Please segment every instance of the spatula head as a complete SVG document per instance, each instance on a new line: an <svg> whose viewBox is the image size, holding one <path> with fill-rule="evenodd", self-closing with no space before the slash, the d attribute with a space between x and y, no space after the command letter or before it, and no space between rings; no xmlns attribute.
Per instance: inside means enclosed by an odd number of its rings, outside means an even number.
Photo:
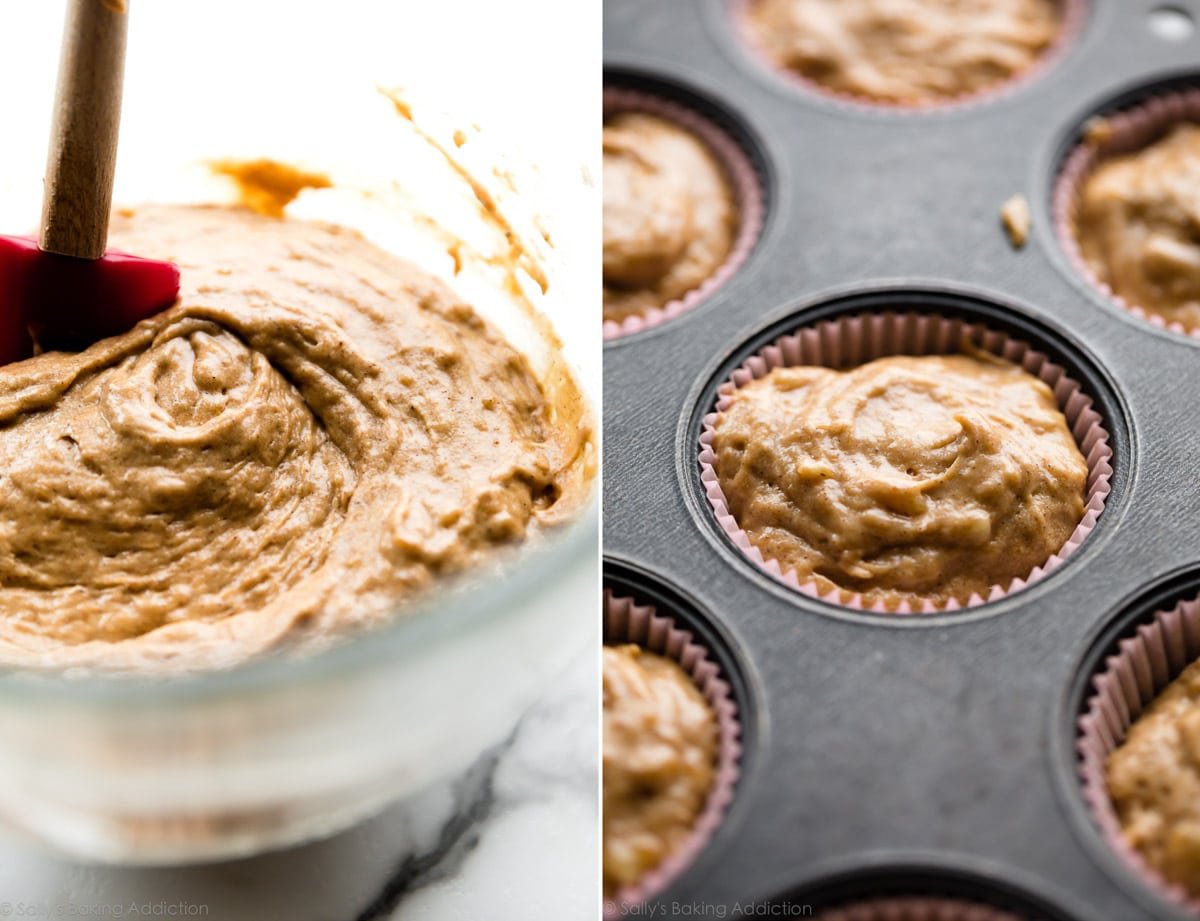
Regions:
<svg viewBox="0 0 1200 921"><path fill-rule="evenodd" d="M43 350L80 350L103 338L120 333L171 305L178 298L180 274L175 265L109 250L100 260L83 260L42 251L32 237L0 236L0 364L32 356L35 342Z"/></svg>

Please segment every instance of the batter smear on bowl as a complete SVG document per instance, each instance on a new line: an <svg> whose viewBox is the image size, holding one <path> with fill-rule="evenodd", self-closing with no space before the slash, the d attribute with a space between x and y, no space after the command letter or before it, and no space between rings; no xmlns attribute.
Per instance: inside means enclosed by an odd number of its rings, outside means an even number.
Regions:
<svg viewBox="0 0 1200 921"><path fill-rule="evenodd" d="M396 603L570 513L587 490L590 430L563 423L525 358L442 282L340 226L272 218L243 208L155 206L114 216L111 244L174 261L182 271L181 297L172 308L78 353L48 352L0 370L0 662L19 665L207 668L231 664L272 647L326 642L331 635L390 616Z"/></svg>
<svg viewBox="0 0 1200 921"><path fill-rule="evenodd" d="M780 367L736 389L714 428L715 469L731 514L762 555L826 592L861 593L863 604L893 610L906 602L917 610L925 602L966 601L974 592L985 598L991 588L1024 577L1063 547L1083 517L1088 468L1049 386L1009 362L981 352L977 355L888 356L842 372L819 366Z"/></svg>
<svg viewBox="0 0 1200 921"><path fill-rule="evenodd" d="M779 66L837 93L893 104L942 101L979 92L1018 76L1032 67L1060 36L1063 17L1061 4L1055 0L749 0L748 25L755 44Z"/></svg>

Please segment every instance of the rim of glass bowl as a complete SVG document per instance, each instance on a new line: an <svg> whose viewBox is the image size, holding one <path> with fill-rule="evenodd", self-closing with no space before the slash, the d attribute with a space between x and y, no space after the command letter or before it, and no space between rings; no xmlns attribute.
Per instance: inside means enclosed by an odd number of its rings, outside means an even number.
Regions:
<svg viewBox="0 0 1200 921"><path fill-rule="evenodd" d="M463 633L482 622L491 622L519 611L526 600L540 592L549 575L560 571L579 554L589 552L596 561L596 580L599 585L599 492L594 484L584 508L574 520L544 533L544 538L515 549L495 576L481 579L470 571L420 602L398 605L394 619L309 656L268 655L227 669L170 676L107 675L93 674L71 677L14 668L0 672L0 698L8 703L45 701L80 704L97 709L137 706L166 707L225 699L257 692L272 692L386 664L396 668L436 643Z"/></svg>

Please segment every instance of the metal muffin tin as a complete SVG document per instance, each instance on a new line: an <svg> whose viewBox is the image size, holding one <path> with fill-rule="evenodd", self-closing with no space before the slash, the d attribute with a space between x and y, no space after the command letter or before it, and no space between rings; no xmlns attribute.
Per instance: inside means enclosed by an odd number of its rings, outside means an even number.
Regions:
<svg viewBox="0 0 1200 921"><path fill-rule="evenodd" d="M1165 4L1143 0L1091 0L1083 29L1053 68L990 99L925 112L854 106L799 88L754 55L733 27L731 0L605 0L606 83L648 89L689 104L730 132L754 158L763 178L767 218L757 247L741 270L707 301L670 322L605 344L605 583L668 610L696 629L730 674L742 714L745 749L738 791L721 827L705 851L640 917L735 917L734 908L782 899L800 905L902 892L970 893L1017 908L1027 917L1097 921L1188 918L1107 847L1084 804L1076 771L1075 726L1092 674L1118 639L1172 600L1200 590L1200 341L1154 328L1105 299L1077 274L1060 250L1049 211L1057 168L1088 118L1160 90L1200 83L1200 32L1178 42L1155 36L1148 17ZM759 571L719 530L701 487L696 455L700 424L720 382L748 354L777 335L835 312L885 309L893 305L961 313L1018 334L1066 366L1096 400L1114 447L1112 494L1094 532L1063 566L1027 589L966 612L902 617L854 612L799 595ZM999 206L1017 192L1030 199L1035 227L1023 251L1012 250L999 225ZM1200 1L1170 3L1200 21Z"/></svg>

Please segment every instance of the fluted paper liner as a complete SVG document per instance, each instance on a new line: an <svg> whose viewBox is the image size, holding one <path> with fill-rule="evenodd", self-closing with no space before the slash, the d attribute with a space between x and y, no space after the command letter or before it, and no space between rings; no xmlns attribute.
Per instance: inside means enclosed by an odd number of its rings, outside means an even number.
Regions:
<svg viewBox="0 0 1200 921"><path fill-rule="evenodd" d="M1115 653L1107 657L1091 682L1092 692L1079 719L1076 749L1079 759L1078 767L1084 798L1105 840L1114 851L1150 885L1167 899L1192 912L1200 915L1200 899L1189 896L1184 889L1165 880L1125 839L1107 789L1106 764L1108 756L1125 740L1128 730L1149 704L1191 663L1200 657L1200 599L1192 598L1160 612L1120 642Z"/></svg>
<svg viewBox="0 0 1200 921"><path fill-rule="evenodd" d="M615 645L632 643L678 663L705 697L716 717L718 733L717 762L709 795L690 835L678 849L645 875L636 885L623 888L604 904L604 921L623 917L623 908L641 903L658 894L690 864L708 843L719 826L732 799L740 772L741 749L739 716L730 686L717 662L691 632L678 626L670 616L659 612L653 606L637 604L632 598L616 595L610 589L604 589L604 643Z"/></svg>
<svg viewBox="0 0 1200 921"><path fill-rule="evenodd" d="M1156 94L1129 108L1103 117L1104 129L1100 138L1084 136L1064 161L1055 184L1052 203L1053 219L1060 245L1077 272L1109 300L1150 324L1179 334L1200 337L1200 328L1190 331L1178 321L1170 321L1126 300L1095 274L1082 255L1077 237L1077 219L1083 184L1099 165L1112 158L1136 152L1156 142L1178 123L1185 122L1200 123L1200 88Z"/></svg>
<svg viewBox="0 0 1200 921"><path fill-rule="evenodd" d="M1037 581L1058 567L1080 546L1094 528L1111 488L1112 452L1104 422L1080 384L1042 352L1005 333L965 319L918 312L880 312L845 316L819 322L783 336L745 360L719 388L715 409L704 417L699 449L701 480L709 503L721 527L743 554L768 575L797 592L849 608L891 614L948 612L996 601ZM712 441L721 413L727 408L736 389L780 366L815 365L843 369L891 355L934 355L960 353L964 342L1010 361L1050 386L1088 467L1084 514L1063 548L1025 576L991 588L986 597L976 593L965 599L952 599L940 607L928 599L916 610L906 601L892 611L879 602L869 606L860 594L836 587L823 592L814 581L802 582L793 570L763 556L731 514L716 472Z"/></svg>
<svg viewBox="0 0 1200 921"><path fill-rule="evenodd" d="M816 921L1035 921L989 905L956 899L928 896L897 896L853 902L836 908L824 910L815 915Z"/></svg>
<svg viewBox="0 0 1200 921"><path fill-rule="evenodd" d="M952 96L892 101L836 89L780 64L761 47L749 22L749 10L752 0L728 0L735 29L743 45L771 71L800 90L827 99L848 110L893 112L911 114L954 112L971 108L1006 96L1041 77L1061 60L1080 34L1087 17L1087 0L1058 0L1062 13L1058 35L1031 66L1011 76L979 89Z"/></svg>
<svg viewBox="0 0 1200 921"><path fill-rule="evenodd" d="M701 140L721 164L733 193L738 213L738 230L727 258L702 284L679 298L640 314L631 315L620 321L605 320L603 326L604 339L609 340L656 326L689 310L705 301L740 269L754 248L760 235L764 218L763 183L749 156L737 141L707 118L685 105L655 94L618 87L605 87L603 98L604 118L623 112L640 112L667 120L686 130Z"/></svg>

